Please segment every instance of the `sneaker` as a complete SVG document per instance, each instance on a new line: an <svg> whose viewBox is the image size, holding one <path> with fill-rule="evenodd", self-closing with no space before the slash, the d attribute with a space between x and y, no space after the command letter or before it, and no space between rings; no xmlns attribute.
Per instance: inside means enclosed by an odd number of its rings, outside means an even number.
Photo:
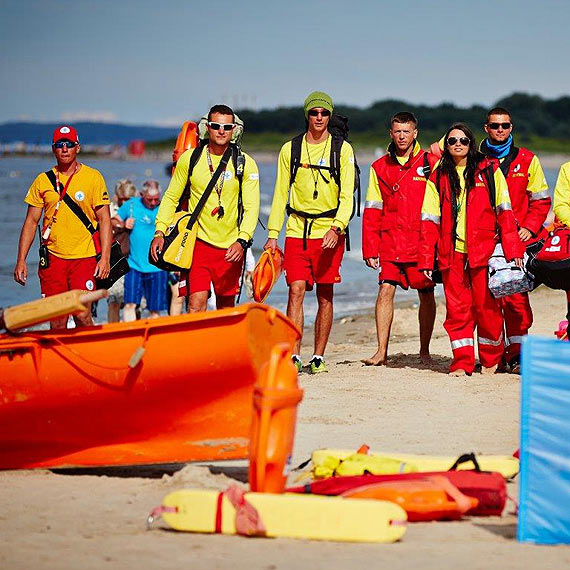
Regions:
<svg viewBox="0 0 570 570"><path fill-rule="evenodd" d="M324 372L328 372L328 370L323 359L316 357L311 360L309 364L310 368L310 373L312 374L316 374Z"/></svg>
<svg viewBox="0 0 570 570"><path fill-rule="evenodd" d="M510 371L513 374L520 374L521 371L520 358L519 356L515 356L509 361Z"/></svg>
<svg viewBox="0 0 570 570"><path fill-rule="evenodd" d="M302 360L297 356L293 355L292 357L292 361L297 370L298 373L302 372L303 367Z"/></svg>

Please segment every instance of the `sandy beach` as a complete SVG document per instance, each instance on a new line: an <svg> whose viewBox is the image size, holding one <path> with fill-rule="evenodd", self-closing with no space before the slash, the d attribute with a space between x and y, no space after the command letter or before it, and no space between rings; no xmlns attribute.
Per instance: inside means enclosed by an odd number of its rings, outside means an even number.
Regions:
<svg viewBox="0 0 570 570"><path fill-rule="evenodd" d="M516 520L511 502L502 517L468 518L460 522L411 523L402 541L395 544L349 544L177 533L161 529L161 525L150 531L145 530L146 516L169 491L185 487L225 489L235 479L244 481L248 474L246 461L215 465L192 465L169 469L136 469L70 475L45 471L20 471L0 472L0 569L63 569L192 568L275 569L372 567L405 568L527 568L556 569L570 567L570 548L521 545L515 540ZM303 373L298 379L306 394L299 408L294 454L294 465L309 457L311 450L322 447L355 448L366 442L373 450L456 455L470 451L511 455L519 446L520 377L508 374L453 379L446 374L450 359L449 341L442 326L445 311L444 302L440 298L432 348L434 363L431 367L420 365L418 357L417 311L411 303L396 308L388 367L364 367L359 360L375 351L375 330L373 314L343 318L334 325L327 354L330 373L313 376ZM530 296L536 320L531 332L550 337L565 313L565 295L542 287ZM311 334L306 334L302 355L307 361L311 354ZM517 481L509 484L509 495L518 497Z"/></svg>

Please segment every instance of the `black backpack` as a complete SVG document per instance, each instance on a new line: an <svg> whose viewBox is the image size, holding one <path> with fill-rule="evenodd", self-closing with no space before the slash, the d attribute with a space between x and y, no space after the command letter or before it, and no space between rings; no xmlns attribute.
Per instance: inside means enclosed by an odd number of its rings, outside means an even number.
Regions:
<svg viewBox="0 0 570 570"><path fill-rule="evenodd" d="M308 164L303 166L317 171L328 184L329 181L322 172L327 170L339 188L339 203L340 201L341 175L340 170L340 160L341 148L344 141L348 141L348 119L340 115L333 114L329 120L328 130L332 138L329 166ZM287 204L286 210L288 215L293 213L304 219L303 248L306 249L306 241L311 231L312 224L315 219L335 216L338 210L338 205L334 208L317 214L313 214L297 210ZM302 133L292 139L291 144L290 173L289 189L293 185L298 170L301 165L301 150L303 138L306 133ZM354 164L355 168L354 197L353 209L350 219L354 217L355 211L360 218L361 189L360 184L360 170L355 155ZM350 250L350 239L348 225L346 231L346 238L347 250Z"/></svg>

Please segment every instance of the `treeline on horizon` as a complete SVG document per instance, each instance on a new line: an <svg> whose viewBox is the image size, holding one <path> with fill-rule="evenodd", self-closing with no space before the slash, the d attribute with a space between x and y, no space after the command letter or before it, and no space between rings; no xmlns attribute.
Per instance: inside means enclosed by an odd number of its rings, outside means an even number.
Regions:
<svg viewBox="0 0 570 570"><path fill-rule="evenodd" d="M481 132L489 109L496 106L504 107L510 111L515 128L516 135L522 142L539 138L550 138L565 142L570 141L570 96L564 96L554 99L545 99L538 95L532 95L525 93L514 93L499 100L490 107L475 105L468 107L459 107L451 103L443 103L434 106L408 103L402 100L390 99L375 102L367 108L339 105L334 108L336 112L349 118L350 135L387 133L391 116L400 111L410 111L418 118L420 134L424 131L443 134L450 125L457 121L465 122L477 132ZM304 117L301 106L255 111L245 109L236 111L245 124L245 132L252 135L274 133L290 134L303 131L305 127Z"/></svg>

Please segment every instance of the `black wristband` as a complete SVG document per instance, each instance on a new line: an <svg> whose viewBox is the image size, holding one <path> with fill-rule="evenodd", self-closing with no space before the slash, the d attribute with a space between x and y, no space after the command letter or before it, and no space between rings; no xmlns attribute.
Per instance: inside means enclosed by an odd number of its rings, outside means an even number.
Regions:
<svg viewBox="0 0 570 570"><path fill-rule="evenodd" d="M251 243L241 238L239 238L236 240L238 244L239 243L244 251L248 249L250 247Z"/></svg>

